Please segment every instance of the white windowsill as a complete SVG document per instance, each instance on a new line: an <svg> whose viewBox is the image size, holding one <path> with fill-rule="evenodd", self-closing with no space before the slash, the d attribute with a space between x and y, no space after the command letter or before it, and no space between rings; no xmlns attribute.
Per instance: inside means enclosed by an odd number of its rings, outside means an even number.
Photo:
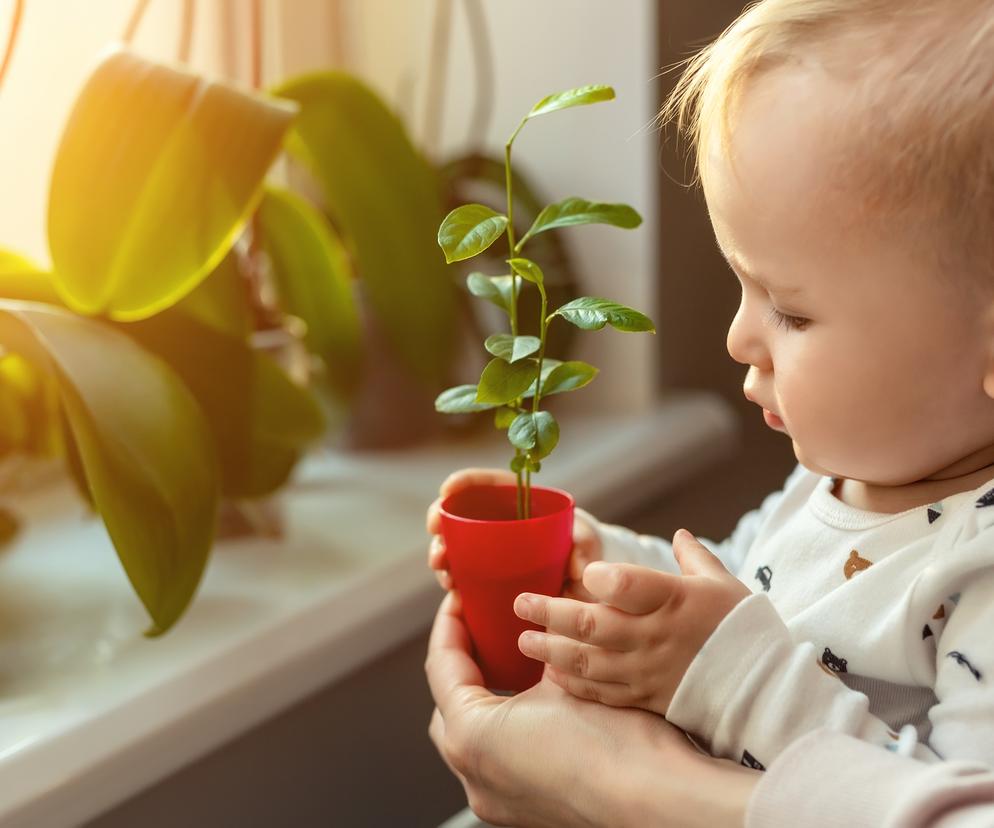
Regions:
<svg viewBox="0 0 994 828"><path fill-rule="evenodd" d="M308 459L283 497L287 519L287 536L280 542L257 540L222 543L216 548L199 593L186 617L167 636L150 642L141 636L147 619L129 587L100 522L86 516L66 485L49 489L18 504L30 523L18 540L0 556L0 825L70 826L85 821L425 629L441 595L426 565L425 509L449 471L469 465L505 465L508 447L500 436L484 433L479 440L379 454L343 455L326 453ZM728 452L737 435L730 408L707 393L669 396L646 414L564 417L561 447L541 474L540 483L570 489L581 506L610 519L667 491Z"/></svg>

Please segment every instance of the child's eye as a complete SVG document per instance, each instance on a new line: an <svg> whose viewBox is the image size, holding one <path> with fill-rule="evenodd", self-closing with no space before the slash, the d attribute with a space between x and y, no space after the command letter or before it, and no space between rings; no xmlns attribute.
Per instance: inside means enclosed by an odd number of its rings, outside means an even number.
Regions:
<svg viewBox="0 0 994 828"><path fill-rule="evenodd" d="M783 327L788 330L803 330L809 324L810 320L805 318L786 314L771 306L769 317L770 321L778 327Z"/></svg>

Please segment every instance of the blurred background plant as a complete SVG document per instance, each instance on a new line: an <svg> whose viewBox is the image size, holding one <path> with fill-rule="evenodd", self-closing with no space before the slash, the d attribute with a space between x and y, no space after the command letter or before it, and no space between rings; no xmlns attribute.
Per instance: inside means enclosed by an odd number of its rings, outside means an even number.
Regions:
<svg viewBox="0 0 994 828"><path fill-rule="evenodd" d="M429 404L442 388L478 372L476 336L494 320L477 318L460 273L450 273L434 241L436 227L451 206L468 198L500 206L504 198L504 162L478 150L434 162L412 142L405 122L363 81L344 71L322 71L291 78L262 93L263 36L260 0L251 0L251 90L209 80L188 69L197 4L183 0L175 67L154 62L129 50L150 3L137 0L121 38L125 46L102 58L75 100L52 165L46 226L50 269L11 249L0 249L0 446L8 476L26 475L25 459L59 461L105 524L127 576L152 619L149 635L164 632L181 616L197 588L217 533L279 534L279 513L270 497L286 482L306 449L321 438L345 448L390 448L437 436L443 422ZM492 58L481 4L463 5L474 41L478 84L470 145L483 146L493 98ZM434 14L425 143L431 145L442 123L451 3L438 3ZM550 302L574 294L576 281L566 246L552 233L540 236ZM515 170L515 219L527 228L544 202ZM17 0L0 69L0 88L15 53L24 0ZM0 512L0 539L16 533L15 513ZM287 152L276 175L264 179L283 147ZM554 347L564 354L570 333L562 331Z"/></svg>

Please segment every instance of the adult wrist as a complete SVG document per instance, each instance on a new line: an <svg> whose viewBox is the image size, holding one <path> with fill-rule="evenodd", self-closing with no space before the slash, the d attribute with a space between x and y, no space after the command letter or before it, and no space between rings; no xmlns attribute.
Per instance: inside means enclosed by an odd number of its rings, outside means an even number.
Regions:
<svg viewBox="0 0 994 828"><path fill-rule="evenodd" d="M620 803L623 811L620 820L617 810L611 815L613 821L605 824L643 828L647 825L677 826L681 828L740 828L745 825L746 815L753 792L761 777L760 773L727 760L719 759L697 752L689 743L686 753L670 750L640 764L637 773L631 773L622 789L626 794Z"/></svg>

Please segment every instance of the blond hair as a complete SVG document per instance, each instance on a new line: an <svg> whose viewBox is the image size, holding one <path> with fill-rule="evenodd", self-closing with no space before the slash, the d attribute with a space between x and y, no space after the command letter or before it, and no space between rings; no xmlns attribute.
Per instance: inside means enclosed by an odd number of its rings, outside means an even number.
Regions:
<svg viewBox="0 0 994 828"><path fill-rule="evenodd" d="M829 72L852 82L852 100L836 129L843 142L843 166L831 172L841 182L858 188L863 216L885 220L913 219L942 231L944 252L969 253L972 267L981 266L986 274L994 273L994 21L993 0L763 0L752 5L712 43L688 61L683 74L659 114L662 122L675 121L695 151L697 178L707 187L709 149L716 138L727 156L737 107L749 84L759 73L789 64L816 61Z"/></svg>

